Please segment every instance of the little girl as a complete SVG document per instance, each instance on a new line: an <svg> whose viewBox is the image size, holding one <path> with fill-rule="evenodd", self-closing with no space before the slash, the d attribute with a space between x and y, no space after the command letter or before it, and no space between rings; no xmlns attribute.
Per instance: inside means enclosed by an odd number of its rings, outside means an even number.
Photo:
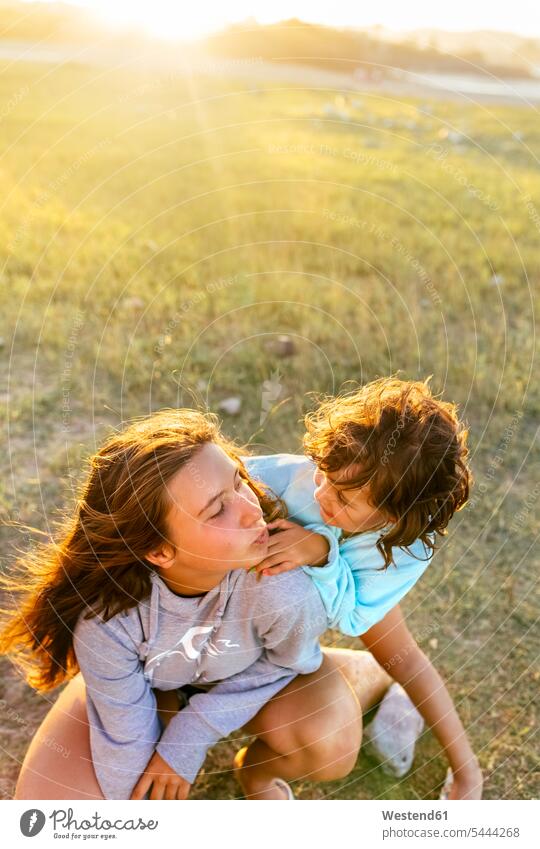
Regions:
<svg viewBox="0 0 540 849"><path fill-rule="evenodd" d="M406 691L445 749L454 776L450 798L481 798L481 772L443 681L410 635L397 605L426 569L435 549L436 534L444 535L451 517L467 502L471 475L467 463L466 431L458 420L455 405L435 399L425 382L409 382L387 377L368 384L355 393L329 399L307 417L304 447L310 458L283 454L245 458L247 469L286 502L292 522L280 518L268 526L274 530L267 557L255 568L264 575L274 575L302 566L315 583L325 606L330 626L352 636L359 636L375 658Z"/></svg>

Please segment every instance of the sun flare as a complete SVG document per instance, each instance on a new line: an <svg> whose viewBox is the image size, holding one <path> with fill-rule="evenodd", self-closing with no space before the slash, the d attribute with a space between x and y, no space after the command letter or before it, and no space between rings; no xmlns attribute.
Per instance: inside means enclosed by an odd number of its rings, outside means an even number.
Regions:
<svg viewBox="0 0 540 849"><path fill-rule="evenodd" d="M107 0L99 0L92 6L103 20L111 26L122 28L133 26L157 37L168 39L195 40L221 28L227 24L228 19L218 8L198 7L194 4L190 6L182 3L172 3L168 0L154 0L150 3L118 0L113 5Z"/></svg>

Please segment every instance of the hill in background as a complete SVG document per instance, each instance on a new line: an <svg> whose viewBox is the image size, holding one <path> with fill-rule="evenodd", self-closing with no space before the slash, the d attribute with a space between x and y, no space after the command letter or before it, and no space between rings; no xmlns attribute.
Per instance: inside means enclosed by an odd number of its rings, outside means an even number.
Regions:
<svg viewBox="0 0 540 849"><path fill-rule="evenodd" d="M540 75L540 39L529 39L513 34L486 32L462 33L448 33L435 30L419 30L409 33L396 33L381 27L358 29L335 28L292 19L269 25L261 25L252 20L233 25L195 44L213 56L231 59L260 58L266 60L308 65L326 69L358 73L367 77L381 77L396 69L408 71L469 74L474 73L493 75L500 78L530 78ZM60 3L8 3L0 4L1 42L39 42L40 46L66 44L126 45L156 40L134 26L111 30L89 11ZM175 50L175 44L167 43L166 50Z"/></svg>

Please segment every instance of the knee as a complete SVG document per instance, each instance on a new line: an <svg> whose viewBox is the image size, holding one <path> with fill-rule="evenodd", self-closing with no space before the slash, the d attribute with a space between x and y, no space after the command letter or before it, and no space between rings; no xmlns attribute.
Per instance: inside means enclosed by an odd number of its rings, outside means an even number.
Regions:
<svg viewBox="0 0 540 849"><path fill-rule="evenodd" d="M358 757L361 741L361 719L358 719L355 728L348 727L335 728L328 734L311 743L307 751L308 759L312 765L312 778L316 780L334 780L347 776L354 768Z"/></svg>
<svg viewBox="0 0 540 849"><path fill-rule="evenodd" d="M298 731L299 739L299 747L303 752L306 772L312 780L335 780L347 776L355 766L362 740L362 717L360 708L356 700L352 699L347 704L339 703L331 707L327 707L323 715L303 724Z"/></svg>

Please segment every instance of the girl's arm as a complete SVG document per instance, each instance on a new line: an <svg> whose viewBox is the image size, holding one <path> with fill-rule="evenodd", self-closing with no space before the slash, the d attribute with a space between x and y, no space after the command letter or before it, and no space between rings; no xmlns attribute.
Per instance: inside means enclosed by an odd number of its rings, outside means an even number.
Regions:
<svg viewBox="0 0 540 849"><path fill-rule="evenodd" d="M482 792L482 774L450 695L441 677L413 638L397 605L378 623L360 636L364 645L393 679L403 686L410 698L445 750L454 778L450 799L480 799Z"/></svg>
<svg viewBox="0 0 540 849"><path fill-rule="evenodd" d="M185 798L189 789L183 777L179 775L167 764L152 761L161 732L156 707L156 698L153 690L143 674L142 666L132 641L120 626L111 621L105 623L98 617L87 619L80 617L74 632L74 649L85 684L92 753L95 771L105 799L129 799L133 788L141 776L147 772L150 760L154 769L150 784L154 784L150 798Z"/></svg>

